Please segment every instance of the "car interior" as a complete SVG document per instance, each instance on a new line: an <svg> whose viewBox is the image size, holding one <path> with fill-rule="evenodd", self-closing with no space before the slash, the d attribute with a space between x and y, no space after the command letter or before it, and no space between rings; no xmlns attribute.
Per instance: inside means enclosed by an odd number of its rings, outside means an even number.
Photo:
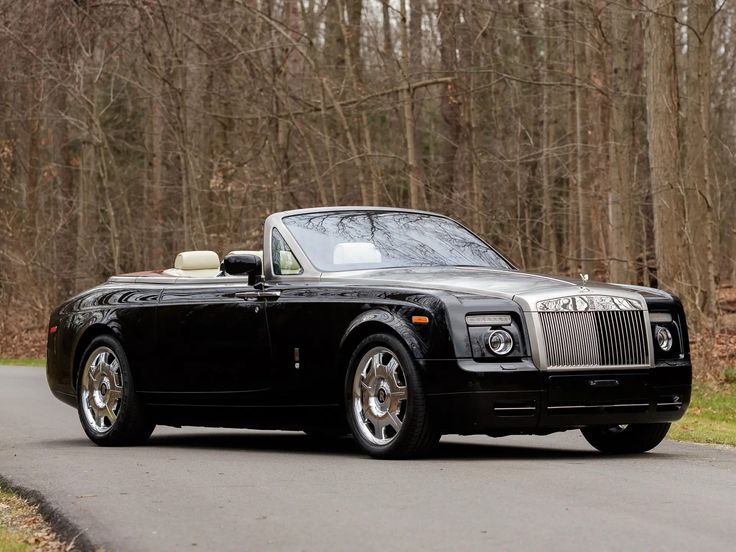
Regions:
<svg viewBox="0 0 736 552"><path fill-rule="evenodd" d="M209 250L181 251L175 258L174 267L164 270L162 274L179 278L206 278L230 275L223 270L222 263L217 253ZM380 264L382 260L382 254L372 242L355 242L353 243L337 243L333 249L332 267L355 265L371 265ZM274 250L273 266L275 275L297 275L302 273L302 268L291 250ZM259 258L263 265L263 250L235 250L229 252L225 257L234 256L253 255ZM263 277L263 271L259 276Z"/></svg>
<svg viewBox="0 0 736 552"><path fill-rule="evenodd" d="M222 271L222 264L217 252L206 250L180 252L176 257L173 267L163 271L164 275L180 278L205 278L230 275ZM291 275L300 274L302 270L300 265L291 251L283 251L279 252L278 266L281 271L277 272L282 275ZM252 255L260 258L262 267L263 259L263 250L235 250L229 252L225 257L233 256ZM260 277L264 276L261 271Z"/></svg>

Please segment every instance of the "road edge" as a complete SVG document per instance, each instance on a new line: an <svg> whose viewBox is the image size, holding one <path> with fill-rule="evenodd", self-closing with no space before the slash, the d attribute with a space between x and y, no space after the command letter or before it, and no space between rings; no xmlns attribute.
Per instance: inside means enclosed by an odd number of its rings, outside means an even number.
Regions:
<svg viewBox="0 0 736 552"><path fill-rule="evenodd" d="M716 449L721 450L726 450L731 451L736 450L736 445L734 445L723 443L719 443L687 440L678 439L667 436L666 439L667 440L678 443L689 444L695 445L703 447Z"/></svg>
<svg viewBox="0 0 736 552"><path fill-rule="evenodd" d="M63 541L69 545L71 551L86 552L94 552L101 549L92 544L85 532L67 518L65 514L55 507L38 491L21 486L14 483L0 473L0 484L6 491L14 493L35 507L46 522Z"/></svg>

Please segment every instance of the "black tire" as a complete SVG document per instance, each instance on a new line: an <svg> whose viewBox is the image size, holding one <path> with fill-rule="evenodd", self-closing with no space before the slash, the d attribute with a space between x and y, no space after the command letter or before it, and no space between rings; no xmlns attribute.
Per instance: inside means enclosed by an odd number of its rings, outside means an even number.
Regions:
<svg viewBox="0 0 736 552"><path fill-rule="evenodd" d="M95 338L89 345L82 356L77 375L77 400L79 419L86 434L91 441L100 446L126 446L142 444L149 438L155 427L155 423L146 415L142 402L136 394L131 370L125 353L119 342L111 336L104 335ZM118 392L122 395L110 408L117 415L113 422L108 416L101 425L107 425L103 430L99 430L91 419L94 415L85 403L85 392L89 393L83 384L83 380L86 376L85 366L107 350L115 356L109 357L117 361L120 370L116 372L122 380L118 384L123 388Z"/></svg>
<svg viewBox="0 0 736 552"><path fill-rule="evenodd" d="M380 333L370 336L360 342L351 356L345 380L345 401L347 420L353 435L363 450L373 457L383 459L402 459L415 458L427 455L437 446L440 436L431 422L425 394L420 375L413 359L401 341L392 335ZM365 421L361 414L354 407L353 390L356 374L366 354L377 348L384 348L395 357L399 364L405 381L406 400L402 405L403 420L400 429L394 433L390 442L383 444L372 443L370 438L365 436L360 424L365 425Z"/></svg>
<svg viewBox="0 0 736 552"><path fill-rule="evenodd" d="M629 454L644 453L656 447L666 436L670 427L670 423L654 423L650 424L632 424L625 426L593 426L580 430L588 443L601 452L608 454Z"/></svg>

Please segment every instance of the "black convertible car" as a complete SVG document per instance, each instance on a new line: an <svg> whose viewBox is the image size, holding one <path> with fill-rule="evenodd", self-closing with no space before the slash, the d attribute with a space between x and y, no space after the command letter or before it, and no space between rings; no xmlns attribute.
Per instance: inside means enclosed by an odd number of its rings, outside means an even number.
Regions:
<svg viewBox="0 0 736 552"><path fill-rule="evenodd" d="M342 207L276 212L265 220L263 251L235 251L220 259L214 251L180 252L172 269L118 276L65 302L52 313L49 330L47 377L54 396L77 408L85 433L98 445L126 445L144 442L157 424L299 430L321 436L351 433L366 453L383 458L412 457L429 452L443 434L542 434L579 428L593 447L608 453L645 452L662 442L672 421L682 418L691 397L691 369L686 322L681 303L673 295L654 289L597 283L521 272L483 240L453 220L431 213L386 208Z"/></svg>

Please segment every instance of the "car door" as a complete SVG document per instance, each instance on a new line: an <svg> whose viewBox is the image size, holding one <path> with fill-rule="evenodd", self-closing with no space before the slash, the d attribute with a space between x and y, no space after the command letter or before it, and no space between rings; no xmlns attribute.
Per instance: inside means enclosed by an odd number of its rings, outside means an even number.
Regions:
<svg viewBox="0 0 736 552"><path fill-rule="evenodd" d="M279 290L280 298L269 303L267 308L269 331L273 344L273 375L278 391L279 400L285 404L312 405L338 405L342 400L344 372L336 368L335 363L340 342L351 321L358 315L365 304L365 300L353 300L339 296L333 291L313 283L306 285L279 283L268 289Z"/></svg>
<svg viewBox="0 0 736 552"><path fill-rule="evenodd" d="M209 284L191 285L181 283L164 290L160 298L157 315L158 343L158 363L156 374L155 391L168 397L169 401L181 404L247 404L267 393L273 383L269 369L271 353L265 310L265 299L254 287L243 284Z"/></svg>

